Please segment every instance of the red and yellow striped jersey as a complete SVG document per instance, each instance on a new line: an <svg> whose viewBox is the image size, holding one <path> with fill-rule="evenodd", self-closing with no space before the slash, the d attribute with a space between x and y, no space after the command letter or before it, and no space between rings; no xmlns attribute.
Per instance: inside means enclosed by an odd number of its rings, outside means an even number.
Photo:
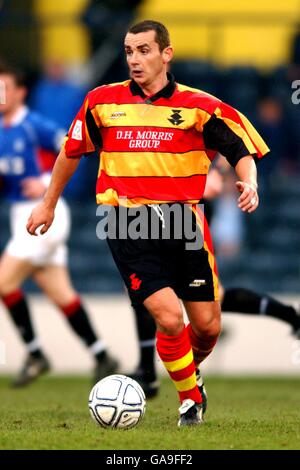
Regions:
<svg viewBox="0 0 300 470"><path fill-rule="evenodd" d="M82 107L73 121L64 145L67 157L76 157L99 150L100 162L96 191L98 204L123 205L127 206L178 201L188 203L197 203L202 197L210 164L217 152L222 153L234 167L241 157L251 154L257 158L262 158L269 150L265 143L245 116L215 97L197 89L193 89L175 82L173 77L169 74L169 81L166 87L153 96L147 97L135 82L131 80L99 87L89 92Z"/></svg>

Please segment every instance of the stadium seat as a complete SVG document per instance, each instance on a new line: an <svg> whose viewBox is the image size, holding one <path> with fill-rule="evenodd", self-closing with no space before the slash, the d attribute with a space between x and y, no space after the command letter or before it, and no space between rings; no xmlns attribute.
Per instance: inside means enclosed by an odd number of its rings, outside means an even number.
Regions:
<svg viewBox="0 0 300 470"><path fill-rule="evenodd" d="M218 95L219 85L219 74L218 69L211 64L207 62L196 60L182 60L173 62L171 71L175 74L176 79L179 83L183 83L191 87L200 89L209 93Z"/></svg>
<svg viewBox="0 0 300 470"><path fill-rule="evenodd" d="M261 78L258 70L253 67L248 67L236 66L227 70L224 75L222 89L220 97L231 105L238 108L241 112L245 113L249 118L253 113L253 108L259 97L259 94Z"/></svg>

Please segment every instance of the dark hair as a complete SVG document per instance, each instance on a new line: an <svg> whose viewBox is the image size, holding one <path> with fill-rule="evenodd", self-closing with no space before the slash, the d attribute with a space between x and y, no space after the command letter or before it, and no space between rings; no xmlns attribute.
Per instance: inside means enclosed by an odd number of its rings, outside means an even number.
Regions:
<svg viewBox="0 0 300 470"><path fill-rule="evenodd" d="M1 60L0 61L0 74L5 75L9 75L13 77L17 86L20 87L26 86L26 78L24 73L16 67Z"/></svg>
<svg viewBox="0 0 300 470"><path fill-rule="evenodd" d="M153 30L155 31L155 41L158 43L160 51L163 51L166 47L170 46L170 38L169 33L166 27L162 23L152 20L145 20L132 26L128 31L128 33L136 34Z"/></svg>

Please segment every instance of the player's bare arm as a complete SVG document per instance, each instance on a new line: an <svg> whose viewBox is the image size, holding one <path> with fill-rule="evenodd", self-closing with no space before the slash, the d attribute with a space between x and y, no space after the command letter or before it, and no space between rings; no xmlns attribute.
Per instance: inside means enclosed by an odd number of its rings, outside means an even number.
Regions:
<svg viewBox="0 0 300 470"><path fill-rule="evenodd" d="M37 236L36 230L41 226L40 234L46 233L52 224L54 217L54 212L59 198L62 192L69 180L76 170L80 160L79 158L67 159L64 148L62 149L59 154L53 169L51 180L49 187L47 190L42 202L35 207L30 216L26 227L29 234Z"/></svg>
<svg viewBox="0 0 300 470"><path fill-rule="evenodd" d="M254 212L257 208L259 204L259 199L257 191L258 186L257 183L257 171L255 162L252 156L250 155L244 157L240 159L235 168L236 173L239 179L236 183L236 187L241 194L238 200L238 206L242 211L250 213Z"/></svg>

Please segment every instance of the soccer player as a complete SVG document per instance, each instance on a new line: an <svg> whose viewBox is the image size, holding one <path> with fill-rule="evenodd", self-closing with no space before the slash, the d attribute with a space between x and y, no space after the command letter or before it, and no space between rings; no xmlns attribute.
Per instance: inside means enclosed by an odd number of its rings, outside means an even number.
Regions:
<svg viewBox="0 0 300 470"><path fill-rule="evenodd" d="M72 285L67 268L67 250L66 243L70 228L70 216L68 208L63 199L58 200L56 222L45 238L33 238L27 232L25 226L32 209L42 197L46 189L48 175L42 174L38 159L38 152L40 148L57 152L64 135L64 131L51 122L45 120L39 115L30 111L24 104L26 89L23 75L12 67L2 64L0 68L0 79L5 87L5 103L0 105L0 173L2 184L0 196L10 202L10 221L12 234L0 259L0 296L20 334L26 346L28 355L21 371L13 383L14 386L24 386L50 369L49 362L42 349L33 326L27 301L21 288L24 281L31 276L36 283L62 312L74 332L84 341L95 361L95 381L115 371L118 363L107 354L103 341L98 339L90 323L86 312L77 293Z"/></svg>
<svg viewBox="0 0 300 470"><path fill-rule="evenodd" d="M259 206L255 158L261 158L268 152L268 148L251 124L243 115L218 99L204 92L176 83L174 77L166 71L173 56L173 50L166 27L159 22L147 20L130 28L125 37L124 47L131 79L124 82L101 86L89 92L70 129L68 136L55 164L50 185L43 200L33 211L27 225L28 232L35 236L37 228L41 227L41 234L46 233L54 220L54 211L60 194L77 167L81 155L99 149L101 157L96 191L98 203L114 206L110 212L108 241L113 257L127 287L133 306L143 304L153 317L157 326L156 343L158 353L176 388L181 404L178 426L201 424L206 407L206 394L198 365L213 351L220 332L220 306L218 300L218 279L209 230L202 213L196 205L202 198L209 166L217 152L223 153L235 169L238 179L237 188L240 193L238 205L241 210L251 213ZM190 323L185 327L180 299L183 301ZM138 237L134 226L139 226L145 235ZM181 228L181 238L177 236Z"/></svg>
<svg viewBox="0 0 300 470"><path fill-rule="evenodd" d="M226 289L219 280L219 298L221 306L221 310L223 314L230 313L247 314L275 318L288 323L291 327L291 333L298 338L300 337L300 317L299 313L294 306L285 304L266 294L253 291L242 287L230 288ZM155 345L156 325L146 308L142 305L136 305L134 309L135 318L138 337L139 355L139 362L136 370L130 376L139 382L143 389L147 398L155 397L159 390L159 383L156 370L155 357ZM205 206L205 216L210 223L211 211L207 211L207 202L216 197L221 193L223 184L223 172L228 170L219 158L217 163L209 172L204 194Z"/></svg>

